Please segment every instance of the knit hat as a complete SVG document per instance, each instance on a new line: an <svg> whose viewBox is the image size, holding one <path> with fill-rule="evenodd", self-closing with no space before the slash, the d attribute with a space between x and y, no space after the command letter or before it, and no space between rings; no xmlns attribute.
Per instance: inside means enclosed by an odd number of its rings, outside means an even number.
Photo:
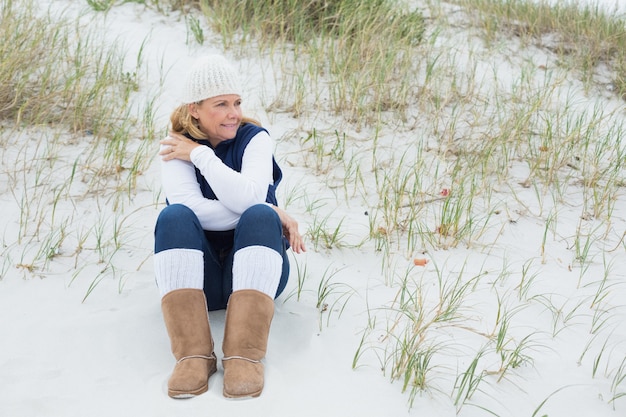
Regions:
<svg viewBox="0 0 626 417"><path fill-rule="evenodd" d="M239 79L235 70L223 56L219 55L207 55L197 60L192 66L189 71L183 88L182 101L186 104L198 102L208 98L216 97L220 95L233 94L241 95L241 88Z"/></svg>

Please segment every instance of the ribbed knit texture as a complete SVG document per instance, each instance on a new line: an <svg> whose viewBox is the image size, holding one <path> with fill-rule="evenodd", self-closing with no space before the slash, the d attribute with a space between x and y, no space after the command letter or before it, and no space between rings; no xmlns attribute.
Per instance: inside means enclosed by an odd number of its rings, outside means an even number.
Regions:
<svg viewBox="0 0 626 417"><path fill-rule="evenodd" d="M204 259L202 251L191 249L171 249L159 252L154 255L154 270L157 284L161 297L173 290L186 288L203 289L204 283Z"/></svg>
<svg viewBox="0 0 626 417"><path fill-rule="evenodd" d="M238 290L247 289L253 289L265 293L273 299L275 298L282 272L282 258L280 254L273 249L263 246L249 246L239 250L234 254L233 267L233 292Z"/></svg>
<svg viewBox="0 0 626 417"><path fill-rule="evenodd" d="M183 103L187 104L194 103L210 98L222 95L233 94L242 95L240 82L236 71L224 57L220 55L208 55L197 60L191 67L186 79L182 94Z"/></svg>

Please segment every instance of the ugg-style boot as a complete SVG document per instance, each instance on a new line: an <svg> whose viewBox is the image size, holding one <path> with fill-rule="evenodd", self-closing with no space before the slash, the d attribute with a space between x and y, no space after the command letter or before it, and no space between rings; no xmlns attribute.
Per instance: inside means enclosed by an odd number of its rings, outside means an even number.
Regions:
<svg viewBox="0 0 626 417"><path fill-rule="evenodd" d="M259 291L246 289L233 292L229 300L226 313L223 347L224 357L222 361L224 369L224 382L223 395L228 398L257 397L261 394L264 386L264 366L260 359L264 358L266 351L270 326L274 311L274 299Z"/></svg>
<svg viewBox="0 0 626 417"><path fill-rule="evenodd" d="M172 352L177 362L168 383L168 395L173 398L189 398L207 391L209 377L216 372L216 358L213 350L214 344L211 336L206 299L202 289L185 288L171 291L163 296L161 304L165 323L170 339Z"/></svg>

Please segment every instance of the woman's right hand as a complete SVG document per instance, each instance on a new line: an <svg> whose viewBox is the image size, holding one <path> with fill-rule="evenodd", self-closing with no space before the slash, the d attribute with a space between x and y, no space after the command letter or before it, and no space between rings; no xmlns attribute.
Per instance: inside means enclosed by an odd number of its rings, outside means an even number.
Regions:
<svg viewBox="0 0 626 417"><path fill-rule="evenodd" d="M299 232L298 225L297 221L290 216L282 209L276 206L272 205L271 207L276 211L280 218L283 229L284 236L286 237L290 244L291 248L295 253L299 254L306 251L306 248L302 237Z"/></svg>
<svg viewBox="0 0 626 417"><path fill-rule="evenodd" d="M163 145L163 149L159 153L163 161L168 161L174 159L178 159L186 161L190 161L190 155L192 150L201 145L189 139L181 134L171 131L169 135L166 139L160 141L160 144Z"/></svg>

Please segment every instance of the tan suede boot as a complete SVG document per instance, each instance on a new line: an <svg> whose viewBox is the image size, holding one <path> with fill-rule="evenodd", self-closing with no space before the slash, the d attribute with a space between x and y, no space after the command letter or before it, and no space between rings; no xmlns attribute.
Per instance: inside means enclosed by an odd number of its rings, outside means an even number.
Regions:
<svg viewBox="0 0 626 417"><path fill-rule="evenodd" d="M173 398L189 398L207 391L209 377L216 372L216 358L213 351L214 345L210 329L206 299L202 289L176 289L163 296L161 303L165 324L170 338L172 352L177 362L168 383L168 395Z"/></svg>
<svg viewBox="0 0 626 417"><path fill-rule="evenodd" d="M224 396L229 398L258 397L262 392L264 385L264 366L261 360L265 357L270 326L274 311L274 300L264 293L254 290L238 290L231 295L227 306L223 347L224 357L222 361L224 369Z"/></svg>

